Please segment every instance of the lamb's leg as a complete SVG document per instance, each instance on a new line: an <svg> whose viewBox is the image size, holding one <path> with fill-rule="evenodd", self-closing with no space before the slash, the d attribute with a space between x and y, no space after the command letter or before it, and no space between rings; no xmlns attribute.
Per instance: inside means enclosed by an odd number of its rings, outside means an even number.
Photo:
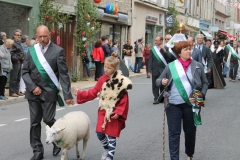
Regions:
<svg viewBox="0 0 240 160"><path fill-rule="evenodd" d="M85 156L86 146L87 148L87 142L88 140L83 139L83 148L82 153L80 159L81 160L83 160Z"/></svg>
<svg viewBox="0 0 240 160"><path fill-rule="evenodd" d="M67 153L67 149L66 148L62 150L61 159L62 160L69 160L68 157Z"/></svg>
<svg viewBox="0 0 240 160"><path fill-rule="evenodd" d="M76 153L78 159L80 156L78 146L78 141L76 144Z"/></svg>
<svg viewBox="0 0 240 160"><path fill-rule="evenodd" d="M104 118L104 122L102 126L102 129L105 130L105 127L107 122L107 118L105 116Z"/></svg>

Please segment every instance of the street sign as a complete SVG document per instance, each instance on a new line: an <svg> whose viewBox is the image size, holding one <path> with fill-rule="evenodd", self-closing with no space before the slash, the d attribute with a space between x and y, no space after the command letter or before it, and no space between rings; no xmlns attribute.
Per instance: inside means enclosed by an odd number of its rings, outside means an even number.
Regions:
<svg viewBox="0 0 240 160"><path fill-rule="evenodd" d="M218 32L219 28L218 26L212 26L211 29L212 32Z"/></svg>
<svg viewBox="0 0 240 160"><path fill-rule="evenodd" d="M165 19L165 23L167 27L173 27L174 25L174 15L172 14L166 14Z"/></svg>
<svg viewBox="0 0 240 160"><path fill-rule="evenodd" d="M240 24L234 24L234 29L240 29Z"/></svg>

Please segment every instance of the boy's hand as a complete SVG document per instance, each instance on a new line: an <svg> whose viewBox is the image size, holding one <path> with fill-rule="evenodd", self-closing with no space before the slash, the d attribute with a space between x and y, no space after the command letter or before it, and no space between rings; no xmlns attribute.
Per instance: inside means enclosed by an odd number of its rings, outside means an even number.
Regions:
<svg viewBox="0 0 240 160"><path fill-rule="evenodd" d="M114 115L110 118L117 119L119 118L119 115L114 113L111 114Z"/></svg>
<svg viewBox="0 0 240 160"><path fill-rule="evenodd" d="M78 88L74 87L71 89L71 93L76 96L77 96Z"/></svg>

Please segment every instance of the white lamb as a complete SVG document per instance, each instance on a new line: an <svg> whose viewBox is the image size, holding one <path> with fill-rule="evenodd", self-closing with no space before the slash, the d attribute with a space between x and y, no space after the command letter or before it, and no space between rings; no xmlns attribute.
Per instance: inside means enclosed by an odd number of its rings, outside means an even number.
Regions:
<svg viewBox="0 0 240 160"><path fill-rule="evenodd" d="M75 112L71 112L67 114L63 117L57 120L52 127L46 126L46 137L47 135L46 142L47 144L51 144L53 142L59 147L63 149L61 157L61 160L68 160L67 151L67 150L71 149L75 144L76 146L76 154L78 159L80 157L80 160L83 160L85 156L85 152L87 144L87 142L90 136L90 122L89 118L86 113L85 113L81 111L77 111ZM81 140L83 140L83 148L81 156L82 157L79 156L78 143Z"/></svg>

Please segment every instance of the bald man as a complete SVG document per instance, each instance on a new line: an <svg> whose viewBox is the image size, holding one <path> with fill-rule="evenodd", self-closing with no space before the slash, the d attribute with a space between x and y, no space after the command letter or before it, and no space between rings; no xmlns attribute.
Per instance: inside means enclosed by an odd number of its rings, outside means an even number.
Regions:
<svg viewBox="0 0 240 160"><path fill-rule="evenodd" d="M34 154L31 160L39 160L43 159L44 150L43 146L41 142L41 119L47 125L52 126L56 120L55 119L56 107L57 101L61 105L65 105L59 94L59 78L63 92L64 99L66 104L74 104L73 98L71 92L70 79L68 75L68 69L66 65L65 58L65 53L63 49L50 41L50 34L49 29L45 26L39 26L36 31L36 36L39 42L30 48L28 52L27 57L24 63L22 71L22 76L26 85L25 99L28 99L30 115L30 143ZM57 156L61 149L54 144L53 145L53 155Z"/></svg>

